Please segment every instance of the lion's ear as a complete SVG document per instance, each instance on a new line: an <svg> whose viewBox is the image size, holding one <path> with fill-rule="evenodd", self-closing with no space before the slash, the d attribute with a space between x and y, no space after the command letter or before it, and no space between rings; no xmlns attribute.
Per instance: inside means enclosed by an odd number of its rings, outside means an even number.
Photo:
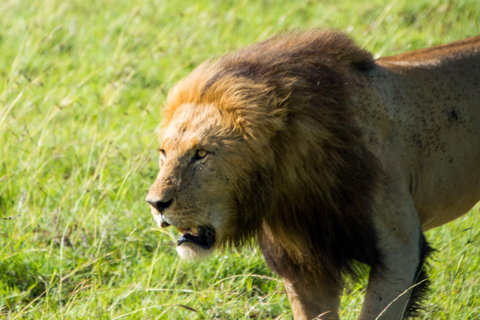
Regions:
<svg viewBox="0 0 480 320"><path fill-rule="evenodd" d="M235 125L239 127L247 140L251 140L257 144L259 143L264 146L268 146L273 138L286 128L286 123L286 111L279 109L266 110L255 105L250 105L247 109L241 110L237 110L235 121Z"/></svg>

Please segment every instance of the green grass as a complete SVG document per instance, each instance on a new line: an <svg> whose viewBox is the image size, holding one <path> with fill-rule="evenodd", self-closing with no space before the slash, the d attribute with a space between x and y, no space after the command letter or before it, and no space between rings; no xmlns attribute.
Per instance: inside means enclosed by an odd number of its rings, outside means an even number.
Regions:
<svg viewBox="0 0 480 320"><path fill-rule="evenodd" d="M477 0L317 1L250 1L164 0L160 1L92 0L2 0L0 4L0 318L25 319L291 319L288 301L280 280L268 270L256 249L220 253L204 264L181 264L176 256L172 231L159 230L154 224L144 200L148 188L156 176L157 160L155 132L160 120L160 111L169 88L202 61L285 30L333 27L347 32L361 45L377 55L387 55L455 40L480 33L480 7ZM480 224L477 212L430 232L427 237L437 250L431 261L432 289L427 299L423 319L480 319ZM342 309L343 318L352 319L359 312L365 283L348 282Z"/></svg>

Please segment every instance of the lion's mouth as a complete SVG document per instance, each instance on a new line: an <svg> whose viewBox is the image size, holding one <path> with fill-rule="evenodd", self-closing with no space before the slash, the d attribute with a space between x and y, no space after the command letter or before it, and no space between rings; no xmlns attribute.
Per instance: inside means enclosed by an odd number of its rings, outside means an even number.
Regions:
<svg viewBox="0 0 480 320"><path fill-rule="evenodd" d="M210 249L215 241L215 230L209 227L187 228L178 228L177 226L177 230L183 235L178 239L177 244L179 246L185 243L189 242L199 246L205 249Z"/></svg>

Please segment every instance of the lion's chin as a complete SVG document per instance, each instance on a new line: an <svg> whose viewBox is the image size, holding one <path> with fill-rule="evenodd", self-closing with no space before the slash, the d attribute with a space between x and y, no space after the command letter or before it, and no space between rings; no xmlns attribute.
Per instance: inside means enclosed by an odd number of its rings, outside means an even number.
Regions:
<svg viewBox="0 0 480 320"><path fill-rule="evenodd" d="M178 245L176 249L181 259L182 259L189 262L197 262L205 259L211 255L214 251L214 249L212 248L206 249L192 243L183 243L179 245Z"/></svg>

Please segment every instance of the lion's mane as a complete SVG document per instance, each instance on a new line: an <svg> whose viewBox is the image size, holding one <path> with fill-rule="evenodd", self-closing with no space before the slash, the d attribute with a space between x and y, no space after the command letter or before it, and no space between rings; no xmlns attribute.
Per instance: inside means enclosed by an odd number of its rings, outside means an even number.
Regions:
<svg viewBox="0 0 480 320"><path fill-rule="evenodd" d="M283 276L293 272L316 270L339 282L341 271L353 272L353 261L359 261L374 268L382 264L371 214L374 192L381 175L381 169L375 158L362 143L359 129L352 111L356 106L351 100L351 89L355 73L370 69L374 61L369 53L357 47L350 39L336 32L313 31L302 34L292 34L267 40L216 60L205 62L179 83L170 92L164 117L164 126L169 123L175 110L183 104L213 104L224 115L225 121L221 134L234 136L239 133L249 146L242 158L251 165L249 170L238 173L236 233L228 242L239 246L252 237L259 241L268 264Z"/></svg>

